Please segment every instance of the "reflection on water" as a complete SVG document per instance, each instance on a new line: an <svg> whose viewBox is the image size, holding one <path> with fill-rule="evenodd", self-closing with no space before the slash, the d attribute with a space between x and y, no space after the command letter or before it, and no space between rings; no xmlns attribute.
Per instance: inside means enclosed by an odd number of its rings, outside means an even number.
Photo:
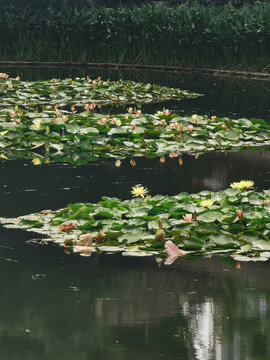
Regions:
<svg viewBox="0 0 270 360"><path fill-rule="evenodd" d="M176 159L167 158L164 164L157 159L136 158L136 166L131 165L129 159L123 160L121 167L115 167L115 160L111 159L75 168L69 165L45 165L35 166L25 160L15 161L5 161L0 164L1 175L0 180L0 188L2 188L0 207L1 216L11 217L39 211L46 209L57 209L73 202L98 202L102 196L114 196L124 200L131 198L131 187L140 183L149 189L151 196L158 194L174 195L184 191L194 193L204 190L211 190L215 191L228 188L232 182L244 179L254 180L257 190L269 189L269 170L270 150L261 151L243 151L239 153L214 153L203 155L196 159L192 156L184 155L181 167Z"/></svg>
<svg viewBox="0 0 270 360"><path fill-rule="evenodd" d="M0 347L1 359L16 360L86 360L158 360L265 360L270 358L270 307L269 263L242 264L242 269L236 269L233 259L208 259L191 262L180 259L170 266L158 266L154 258L136 259L110 255L93 255L89 258L64 254L63 249L53 245L35 246L35 242L25 242L36 235L15 230L0 228ZM238 153L207 154L196 159L187 155L183 156L183 165L179 165L178 159L167 159L163 164L157 159L136 158L136 166L131 166L128 160L122 161L122 167L116 168L112 159L77 167L61 165L49 165L33 166L28 160L0 162L0 216L12 217L49 208L57 209L71 202L85 201L96 202L104 195L126 199L131 197L130 190L133 185L140 183L149 188L151 195L164 194L173 195L182 191L220 190L228 187L231 182L246 179L254 180L258 190L269 189L269 167L270 149L262 151L245 151ZM69 69L0 69L12 76L20 75L24 80L84 75L91 73L92 77L128 78L138 81L150 81L165 85L184 88L205 94L204 98L142 107L144 111L155 111L162 106L180 112L239 117L260 117L270 120L269 97L270 83L222 79L190 74L131 73L103 72Z"/></svg>
<svg viewBox="0 0 270 360"><path fill-rule="evenodd" d="M24 242L28 235L19 231L1 230L1 245L10 244L14 250L1 248L0 270L2 275L0 279L2 294L0 300L0 338L1 354L3 359L122 359L167 359L204 360L221 359L266 359L270 358L269 337L269 319L270 287L267 279L269 275L269 264L244 264L240 270L229 264L218 259L208 259L191 262L180 260L170 267L158 266L153 258L133 259L115 256L93 256L89 258L65 255L62 250L54 246L27 246ZM4 257L18 259L17 264L3 259Z"/></svg>

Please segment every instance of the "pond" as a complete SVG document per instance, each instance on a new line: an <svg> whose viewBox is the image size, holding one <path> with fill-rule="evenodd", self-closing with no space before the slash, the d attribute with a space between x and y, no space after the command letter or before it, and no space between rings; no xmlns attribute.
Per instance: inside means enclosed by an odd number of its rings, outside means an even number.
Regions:
<svg viewBox="0 0 270 360"><path fill-rule="evenodd" d="M90 257L66 254L63 249L53 245L42 246L31 240L38 238L37 234L1 228L0 259L2 289L0 326L2 358L12 359L128 359L224 359L266 359L270 357L268 319L270 289L268 283L269 263L245 263L239 268L235 268L235 261L228 258L199 259L195 262L180 259L170 266L158 264L154 258L126 258L119 255L100 255L94 254ZM205 154L198 157L184 155L182 166L174 159L166 159L165 164L156 159L136 158L136 166L131 166L128 159L122 161L121 167L116 167L113 158L76 167L68 164L53 164L34 166L29 160L1 161L1 189L0 216L11 217L27 214L45 209L58 209L72 202L98 202L102 196L115 196L121 199L129 199L131 187L139 183L147 187L151 194L173 195L183 191L194 193L204 190L224 190L231 182L246 179L254 181L258 190L269 189L269 168L270 152L268 148L263 150ZM142 112L151 112L167 108L181 114L195 113L240 118L262 118L270 123L269 93L270 83L265 81L244 80L204 76L197 74L175 74L96 71L81 69L2 68L0 71L26 80L88 75L93 78L100 76L105 79L128 79L186 89L205 95L200 98L143 105ZM106 107L105 112L111 111L121 113L126 107Z"/></svg>

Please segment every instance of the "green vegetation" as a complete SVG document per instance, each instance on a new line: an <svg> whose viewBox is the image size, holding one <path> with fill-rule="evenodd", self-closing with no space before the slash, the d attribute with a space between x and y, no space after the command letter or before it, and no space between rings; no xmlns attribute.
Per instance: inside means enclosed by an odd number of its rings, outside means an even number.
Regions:
<svg viewBox="0 0 270 360"><path fill-rule="evenodd" d="M13 5L3 4L0 16L0 60L7 60L104 62L178 65L196 67L211 67L222 68L226 67L266 71L268 67L270 54L269 45L270 4L266 2L260 2L236 7L231 4L219 5L210 4L206 6L195 2L189 2L170 7L154 3L137 7L113 9L100 7L91 9L87 7L58 7L52 4L42 7L34 7L28 6L19 9Z"/></svg>
<svg viewBox="0 0 270 360"><path fill-rule="evenodd" d="M253 181L242 181L231 184L231 188L220 192L212 192L206 191L196 194L181 193L175 196L146 196L146 190L141 186L133 188L132 193L140 198L122 201L116 198L105 197L97 204L69 204L66 208L56 211L47 210L37 214L33 214L12 219L1 218L1 223L8 227L19 228L40 233L48 237L45 241L53 241L75 252L79 252L85 255L91 255L92 251L121 252L125 255L144 256L153 254L157 256L164 254L164 242L170 240L191 254L229 253L238 261L255 260L267 260L270 256L270 224L269 220L270 210L270 190L266 190L260 193L252 190Z"/></svg>
<svg viewBox="0 0 270 360"><path fill-rule="evenodd" d="M142 156L153 158L167 155L178 158L181 163L181 154L188 153L197 156L206 152L231 150L269 146L270 142L269 124L260 119L234 119L202 116L195 115L183 117L176 114L172 114L167 110L159 111L155 115L147 114L142 114L141 110L129 108L127 114L113 115L93 114L88 108L81 112L69 112L65 110L44 109L40 112L25 110L4 108L0 110L0 158L5 159L30 158L35 165L51 162L68 162L78 165L103 158L111 157L121 159Z"/></svg>
<svg viewBox="0 0 270 360"><path fill-rule="evenodd" d="M99 105L116 104L116 105L153 103L169 100L180 100L184 98L193 98L200 95L178 89L162 86L149 84L137 83L133 81L126 81L122 80L116 81L112 81L108 80L104 81L100 78L96 79L82 78L70 79L53 79L45 81L22 81L18 78L14 79L9 79L7 74L0 72L0 83L1 87L0 92L0 107L5 107L10 105L28 108L35 108L42 105L47 106L55 105L64 106L78 106L82 107L89 103L95 103Z"/></svg>

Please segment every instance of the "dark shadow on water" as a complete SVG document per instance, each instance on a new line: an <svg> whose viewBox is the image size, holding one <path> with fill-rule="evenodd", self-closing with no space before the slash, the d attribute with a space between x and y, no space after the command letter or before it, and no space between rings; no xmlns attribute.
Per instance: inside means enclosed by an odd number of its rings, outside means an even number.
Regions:
<svg viewBox="0 0 270 360"><path fill-rule="evenodd" d="M182 157L183 164L179 166L179 158L166 158L165 164L156 159L135 158L136 166L131 166L129 159L123 160L121 167L115 167L115 160L111 159L78 167L67 165L46 165L34 166L28 161L22 160L1 162L0 167L1 174L0 181L0 186L2 190L0 206L0 216L16 216L51 208L57 209L73 202L98 202L102 196L114 196L123 200L131 198L131 187L139 183L148 188L151 195L161 194L166 195L174 195L184 191L194 193L204 190L222 190L228 188L232 182L245 179L253 180L258 190L268 189L270 180L269 174L270 150L244 151L237 153L212 153L203 155L196 159L192 156L186 155Z"/></svg>

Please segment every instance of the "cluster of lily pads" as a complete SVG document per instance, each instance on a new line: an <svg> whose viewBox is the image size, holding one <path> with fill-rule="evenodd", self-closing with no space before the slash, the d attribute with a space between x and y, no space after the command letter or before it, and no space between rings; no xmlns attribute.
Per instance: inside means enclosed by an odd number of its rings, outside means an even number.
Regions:
<svg viewBox="0 0 270 360"><path fill-rule="evenodd" d="M79 164L97 160L101 157L122 159L143 156L152 158L165 156L178 157L185 153L196 155L215 150L220 151L259 147L270 145L270 126L264 121L260 119L238 119L220 118L195 115L184 117L164 109L154 114L143 114L141 110L129 107L125 114L115 115L105 115L93 113L96 104L86 104L83 111L78 111L74 105L70 111L48 106L40 111L21 109L17 105L13 108L0 108L0 157L4 159L30 158L36 166L44 162L67 162Z"/></svg>
<svg viewBox="0 0 270 360"><path fill-rule="evenodd" d="M70 204L65 208L55 211L47 210L37 213L10 219L2 218L0 220L4 226L23 229L36 232L46 236L45 241L53 241L64 247L69 251L78 252L85 256L90 255L94 251L102 251L111 253L120 252L124 255L144 256L153 255L160 257L165 256L164 246L165 242L171 241L188 254L201 254L228 253L236 260L242 261L249 260L267 260L270 256L270 190L259 192L252 190L253 181L242 181L231 184L231 188L218 192L203 191L197 194L180 193L174 196L166 196L158 195L151 197L143 186L135 186L132 191L134 199L122 201L116 198L104 197L98 204L86 203L80 203Z"/></svg>
<svg viewBox="0 0 270 360"><path fill-rule="evenodd" d="M199 95L184 90L151 84L146 84L125 80L113 81L107 80L105 81L100 78L94 80L89 78L63 79L55 79L39 81L21 81L19 77L15 78L9 78L7 74L0 74L0 107L7 107L11 105L15 105L26 108L31 108L49 104L63 106L71 105L83 107L87 103L95 103L100 105L109 104L140 104L156 102L160 102L173 99L178 100L185 98L192 98Z"/></svg>

